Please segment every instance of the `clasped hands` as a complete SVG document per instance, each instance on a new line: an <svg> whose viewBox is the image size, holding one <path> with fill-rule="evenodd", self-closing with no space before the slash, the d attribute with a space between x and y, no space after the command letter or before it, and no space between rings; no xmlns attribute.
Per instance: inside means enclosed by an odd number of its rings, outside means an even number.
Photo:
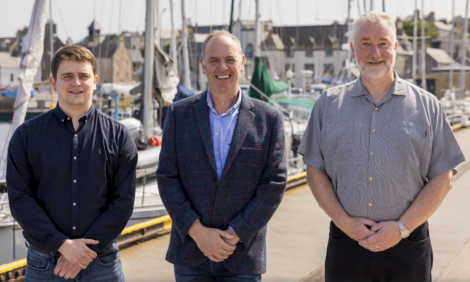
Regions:
<svg viewBox="0 0 470 282"><path fill-rule="evenodd" d="M221 262L226 259L231 255L232 255L236 248L236 244L238 243L240 239L234 231L230 229L223 231L218 229L205 227L199 221L195 221L189 229L188 233L193 239L196 243L198 247L204 254L207 257L212 261L217 262Z"/></svg>
<svg viewBox="0 0 470 282"><path fill-rule="evenodd" d="M370 219L353 217L349 217L344 223L341 223L340 229L344 232L351 238L359 243L359 245L373 252L377 252L384 251L394 246L399 243L401 239L399 227L395 221L386 221L378 223Z"/></svg>
<svg viewBox="0 0 470 282"><path fill-rule="evenodd" d="M54 270L54 274L66 279L74 279L81 270L86 268L97 256L97 253L90 249L87 245L95 245L100 242L95 240L89 239L67 239L61 246L58 250L62 255L59 257L58 262Z"/></svg>

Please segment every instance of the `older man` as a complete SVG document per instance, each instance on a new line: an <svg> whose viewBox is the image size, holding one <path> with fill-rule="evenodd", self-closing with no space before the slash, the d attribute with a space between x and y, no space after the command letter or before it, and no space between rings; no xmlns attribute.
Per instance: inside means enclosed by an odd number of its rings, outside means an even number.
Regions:
<svg viewBox="0 0 470 282"><path fill-rule="evenodd" d="M284 149L283 115L270 105L242 94L239 87L239 79L244 67L244 59L239 40L233 35L225 31L215 31L205 39L200 63L209 83L209 89L203 93L170 105L167 123L165 127L157 177L161 198L173 221L170 243L166 259L174 265L176 281L261 281L261 274L266 271L266 225L280 203L286 184L286 171Z"/></svg>
<svg viewBox="0 0 470 282"><path fill-rule="evenodd" d="M307 165L307 180L318 203L332 220L325 267L326 281L431 281L432 253L427 220L437 209L452 186L453 170L464 159L441 105L433 95L403 80L392 70L395 60L397 45L395 25L386 14L381 12L369 12L360 16L353 25L353 38L351 49L360 71L360 78L350 83L330 89L323 93L313 109L307 130L299 148Z"/></svg>

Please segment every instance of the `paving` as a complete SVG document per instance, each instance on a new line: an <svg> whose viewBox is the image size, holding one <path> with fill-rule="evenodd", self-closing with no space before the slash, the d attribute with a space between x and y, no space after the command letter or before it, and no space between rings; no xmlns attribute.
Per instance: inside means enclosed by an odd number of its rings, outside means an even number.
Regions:
<svg viewBox="0 0 470 282"><path fill-rule="evenodd" d="M323 281L323 265L325 257L328 237L329 219L318 206L307 185L295 189L287 191L279 208L268 225L267 246L267 273L263 275L263 281L272 282L294 281L311 282ZM470 161L458 167L459 171L454 180L454 187L438 210L429 220L431 239L434 251L433 281L448 282L470 281L470 272L467 265L470 260L470 206L467 202L470 197L470 172L464 174L465 170L470 169ZM169 241L169 235L165 235L122 250L121 257L126 281L134 282L147 281L174 281L173 266L164 260ZM465 155L470 159L470 128L456 132L456 136Z"/></svg>

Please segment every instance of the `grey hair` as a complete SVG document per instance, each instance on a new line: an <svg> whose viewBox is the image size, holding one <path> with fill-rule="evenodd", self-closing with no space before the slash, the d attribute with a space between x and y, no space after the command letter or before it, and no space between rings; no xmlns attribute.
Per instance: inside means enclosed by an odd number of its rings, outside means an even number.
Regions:
<svg viewBox="0 0 470 282"><path fill-rule="evenodd" d="M204 60L205 47L210 39L222 36L227 36L236 42L239 49L241 55L243 56L243 53L240 41L236 36L227 31L223 29L221 30L216 30L211 33L208 35L206 37L203 43L202 47L202 51L201 58L203 62Z"/></svg>
<svg viewBox="0 0 470 282"><path fill-rule="evenodd" d="M396 34L396 28L395 24L392 20L386 13L379 11L371 11L361 14L358 19L355 20L352 26L352 37L354 41L356 34L358 28L361 23L366 22L380 23L383 22L387 23L390 27L392 31L395 40L397 39Z"/></svg>

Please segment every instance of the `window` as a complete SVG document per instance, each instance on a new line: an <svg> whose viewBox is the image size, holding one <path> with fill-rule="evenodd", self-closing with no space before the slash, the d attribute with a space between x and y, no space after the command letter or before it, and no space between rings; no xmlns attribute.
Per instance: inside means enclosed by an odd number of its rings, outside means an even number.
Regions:
<svg viewBox="0 0 470 282"><path fill-rule="evenodd" d="M304 70L310 70L314 72L314 64L305 64L304 66Z"/></svg>
<svg viewBox="0 0 470 282"><path fill-rule="evenodd" d="M325 51L325 56L328 57L332 56L333 54L333 47L331 46L326 46Z"/></svg>
<svg viewBox="0 0 470 282"><path fill-rule="evenodd" d="M288 71L289 69L293 72L295 72L295 64L286 64L285 67L285 71Z"/></svg>
<svg viewBox="0 0 470 282"><path fill-rule="evenodd" d="M14 80L14 75L12 74L10 74L10 81L13 82Z"/></svg>
<svg viewBox="0 0 470 282"><path fill-rule="evenodd" d="M305 53L306 57L313 57L313 46L309 46L305 47Z"/></svg>
<svg viewBox="0 0 470 282"><path fill-rule="evenodd" d="M262 58L261 56L261 61L262 61L266 68L267 69L269 69L270 68L269 59L268 57L264 56Z"/></svg>
<svg viewBox="0 0 470 282"><path fill-rule="evenodd" d="M332 76L334 76L334 64L328 63L329 64L324 64L324 68L323 72L324 74L328 74Z"/></svg>
<svg viewBox="0 0 470 282"><path fill-rule="evenodd" d="M295 48L294 46L290 46L289 48L288 46L287 55L289 57L294 57L294 49L295 51L294 47Z"/></svg>
<svg viewBox="0 0 470 282"><path fill-rule="evenodd" d="M254 49L252 44L248 44L246 48L246 58L250 59L253 58L254 53Z"/></svg>

